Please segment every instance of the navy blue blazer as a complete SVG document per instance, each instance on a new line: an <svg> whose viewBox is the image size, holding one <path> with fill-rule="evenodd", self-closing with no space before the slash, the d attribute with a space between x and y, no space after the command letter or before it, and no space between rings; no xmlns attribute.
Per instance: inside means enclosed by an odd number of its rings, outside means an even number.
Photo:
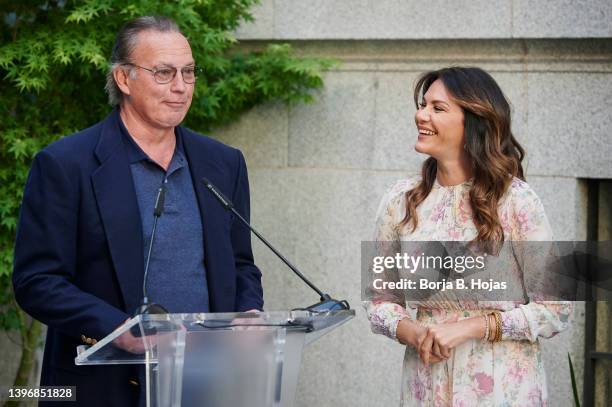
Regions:
<svg viewBox="0 0 612 407"><path fill-rule="evenodd" d="M92 127L54 142L37 154L33 162L24 193L15 246L13 279L14 291L18 304L30 315L48 326L41 381L41 385L76 385L78 405L134 405L138 396L135 366L95 367L77 367L74 363L76 346L83 343L82 336L99 340L110 333L133 313L142 300L142 287L144 268L141 220L127 155L121 138L118 109L115 109L107 118ZM263 297L260 272L254 264L249 230L224 209L202 185L199 179L206 177L232 200L238 212L249 219L249 188L245 161L240 151L180 126L175 129L181 134L199 206L204 236L205 261L211 312L229 312L263 308Z"/></svg>

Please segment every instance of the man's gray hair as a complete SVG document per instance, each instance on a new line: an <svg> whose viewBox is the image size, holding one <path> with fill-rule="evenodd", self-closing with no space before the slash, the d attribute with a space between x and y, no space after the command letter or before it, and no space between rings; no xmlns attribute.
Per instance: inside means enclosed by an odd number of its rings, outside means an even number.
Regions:
<svg viewBox="0 0 612 407"><path fill-rule="evenodd" d="M134 19L128 22L122 27L118 33L112 50L109 69L107 73L105 89L108 95L108 101L111 106L115 106L121 103L124 95L116 83L113 74L114 70L123 65L131 63L131 55L137 44L137 38L139 33L150 30L161 32L177 32L182 34L177 24L170 18L163 16L143 16Z"/></svg>

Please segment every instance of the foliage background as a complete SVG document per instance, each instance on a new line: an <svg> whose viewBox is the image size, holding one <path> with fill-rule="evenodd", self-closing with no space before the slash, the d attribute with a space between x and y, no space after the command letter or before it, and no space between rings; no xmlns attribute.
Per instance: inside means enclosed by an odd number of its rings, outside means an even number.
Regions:
<svg viewBox="0 0 612 407"><path fill-rule="evenodd" d="M24 351L16 383L26 383L40 327L20 311L14 301L11 289L12 254L19 207L30 164L34 154L50 142L96 123L110 111L103 88L110 54L115 35L123 23L136 16L158 14L173 17L190 41L195 60L204 70L204 75L198 79L193 103L185 124L198 131L205 131L214 126L226 123L253 106L271 100L280 100L291 103L312 101L311 91L322 86L321 71L332 66L329 60L295 58L289 45L272 44L261 51L243 54L233 51L236 41L231 34L241 21L252 19L249 8L259 0L211 0L135 1L118 0L58 1L23 0L17 3L0 0L1 31L0 44L0 196L0 330L19 330Z"/></svg>

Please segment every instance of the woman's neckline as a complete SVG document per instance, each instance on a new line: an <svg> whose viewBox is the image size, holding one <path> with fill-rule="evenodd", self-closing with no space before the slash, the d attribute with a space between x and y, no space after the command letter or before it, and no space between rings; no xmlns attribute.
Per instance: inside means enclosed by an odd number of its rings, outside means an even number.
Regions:
<svg viewBox="0 0 612 407"><path fill-rule="evenodd" d="M445 189L450 189L457 188L465 186L470 186L473 182L473 177L463 182L457 184L449 185L444 185L440 184L438 179L436 176L434 179L434 187Z"/></svg>

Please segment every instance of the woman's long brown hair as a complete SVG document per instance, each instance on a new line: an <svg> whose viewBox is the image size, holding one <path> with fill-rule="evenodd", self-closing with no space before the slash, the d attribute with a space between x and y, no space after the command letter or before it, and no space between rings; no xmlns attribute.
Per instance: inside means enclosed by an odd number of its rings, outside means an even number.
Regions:
<svg viewBox="0 0 612 407"><path fill-rule="evenodd" d="M453 100L460 105L464 114L465 147L472 163L473 181L469 194L474 223L478 233L474 241L489 242L503 242L504 238L503 230L498 214L498 203L509 187L514 176L524 181L523 169L521 163L524 157L524 151L511 132L511 115L510 106L499 86L489 74L480 68L470 67L450 67L423 74L415 85L414 100L418 109L423 96L435 80L441 80ZM418 221L416 209L425 199L431 191L435 181L437 169L437 161L431 156L422 165L422 178L418 185L406 193L406 214L400 225L411 224L413 232L416 228Z"/></svg>

